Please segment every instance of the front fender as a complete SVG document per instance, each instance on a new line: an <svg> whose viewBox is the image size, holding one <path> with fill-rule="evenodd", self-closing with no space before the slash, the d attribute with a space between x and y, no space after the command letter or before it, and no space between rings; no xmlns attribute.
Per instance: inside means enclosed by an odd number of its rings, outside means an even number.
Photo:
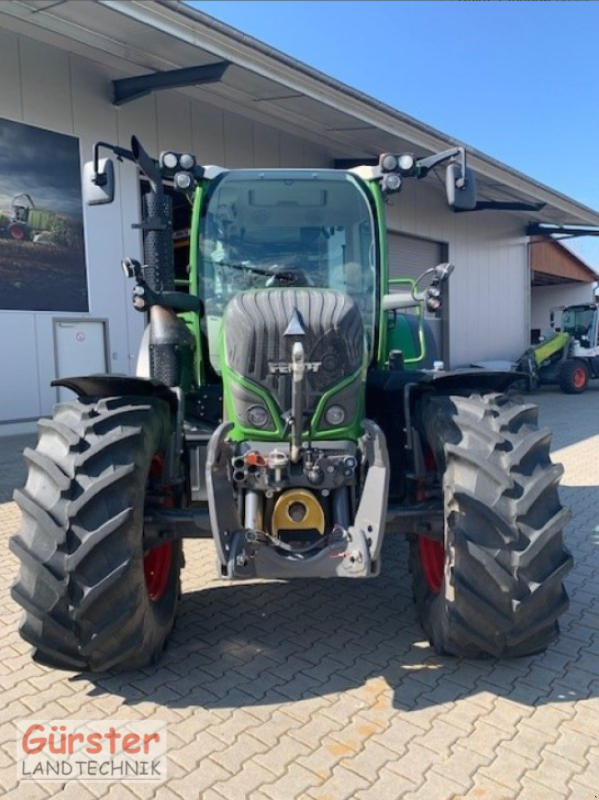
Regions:
<svg viewBox="0 0 599 800"><path fill-rule="evenodd" d="M466 369L436 374L432 373L428 374L422 379L422 383L430 385L436 391L443 394L459 393L464 391L475 392L504 392L514 384L522 380L527 381L529 376L525 372L515 371L499 371L479 369Z"/></svg>
<svg viewBox="0 0 599 800"><path fill-rule="evenodd" d="M51 386L56 387L62 387L70 389L80 397L104 397L127 396L139 396L156 397L167 402L174 414L178 408L178 401L174 392L161 382L154 379L149 379L119 375L100 374L96 375L61 378L52 381Z"/></svg>

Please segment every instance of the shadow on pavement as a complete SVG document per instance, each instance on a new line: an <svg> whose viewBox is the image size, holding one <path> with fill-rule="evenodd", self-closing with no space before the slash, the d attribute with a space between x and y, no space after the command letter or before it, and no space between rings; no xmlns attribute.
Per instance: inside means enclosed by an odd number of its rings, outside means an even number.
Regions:
<svg viewBox="0 0 599 800"><path fill-rule="evenodd" d="M578 700L599 695L595 662L599 653L599 641L595 641L597 616L586 618L584 610L591 611L583 577L573 586L571 610L562 618L563 636L543 654L520 659L470 661L436 655L425 640L415 615L407 566L407 544L397 536L385 545L384 574L374 581L297 581L283 583L216 585L184 595L170 644L159 665L139 671L92 676L90 695L116 694L132 705L148 700L168 707L233 708L298 701L356 689L360 698L370 680L393 692L392 706L408 711L475 696L486 692L529 707ZM586 652L595 640L594 652ZM90 680L89 675L71 678Z"/></svg>

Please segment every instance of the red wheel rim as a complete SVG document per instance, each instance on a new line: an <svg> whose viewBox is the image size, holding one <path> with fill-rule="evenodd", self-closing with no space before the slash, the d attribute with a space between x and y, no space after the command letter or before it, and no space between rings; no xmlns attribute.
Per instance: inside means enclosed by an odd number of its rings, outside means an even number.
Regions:
<svg viewBox="0 0 599 800"><path fill-rule="evenodd" d="M419 547L421 566L428 589L435 594L440 593L444 578L444 568L445 556L444 549L441 543L434 541L423 536L419 536Z"/></svg>
<svg viewBox="0 0 599 800"><path fill-rule="evenodd" d="M576 367L573 373L573 384L576 389L580 389L584 387L586 382L586 375L585 370L581 367Z"/></svg>
<svg viewBox="0 0 599 800"><path fill-rule="evenodd" d="M24 240L24 231L19 225L14 227L9 230L11 238L15 240Z"/></svg>
<svg viewBox="0 0 599 800"><path fill-rule="evenodd" d="M173 548L172 542L168 542L149 551L144 558L144 571L147 590L149 598L153 602L158 602L164 595L168 587Z"/></svg>
<svg viewBox="0 0 599 800"><path fill-rule="evenodd" d="M171 541L149 550L144 559L144 571L146 586L149 598L153 602L159 602L167 590L173 553L173 545ZM164 457L158 453L153 458L150 466L149 479L159 480L162 474L164 463Z"/></svg>

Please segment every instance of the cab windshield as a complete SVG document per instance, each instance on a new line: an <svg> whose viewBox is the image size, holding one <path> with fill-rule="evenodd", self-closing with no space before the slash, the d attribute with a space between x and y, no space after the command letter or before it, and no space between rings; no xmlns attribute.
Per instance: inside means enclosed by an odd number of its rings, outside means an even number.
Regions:
<svg viewBox="0 0 599 800"><path fill-rule="evenodd" d="M249 170L225 173L210 184L203 206L200 229L200 293L206 308L210 357L213 367L219 372L219 346L220 322L226 305L236 293L257 288L275 288L300 286L332 289L351 295L360 308L370 349L373 342L375 304L375 229L373 213L365 191L359 181L350 174L331 170Z"/></svg>
<svg viewBox="0 0 599 800"><path fill-rule="evenodd" d="M595 308L591 306L581 306L579 307L572 307L565 309L563 313L562 326L563 331L572 335L577 338L584 336L590 336L592 332L592 328L595 312Z"/></svg>

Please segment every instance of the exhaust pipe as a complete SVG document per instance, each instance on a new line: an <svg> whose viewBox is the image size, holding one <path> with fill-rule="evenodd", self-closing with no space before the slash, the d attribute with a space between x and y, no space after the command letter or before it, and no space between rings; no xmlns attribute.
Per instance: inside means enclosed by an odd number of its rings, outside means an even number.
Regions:
<svg viewBox="0 0 599 800"><path fill-rule="evenodd" d="M153 159L149 155L145 150L136 136L132 136L131 141L131 150L134 159L144 174L148 178L153 193L160 196L164 193L160 171Z"/></svg>

